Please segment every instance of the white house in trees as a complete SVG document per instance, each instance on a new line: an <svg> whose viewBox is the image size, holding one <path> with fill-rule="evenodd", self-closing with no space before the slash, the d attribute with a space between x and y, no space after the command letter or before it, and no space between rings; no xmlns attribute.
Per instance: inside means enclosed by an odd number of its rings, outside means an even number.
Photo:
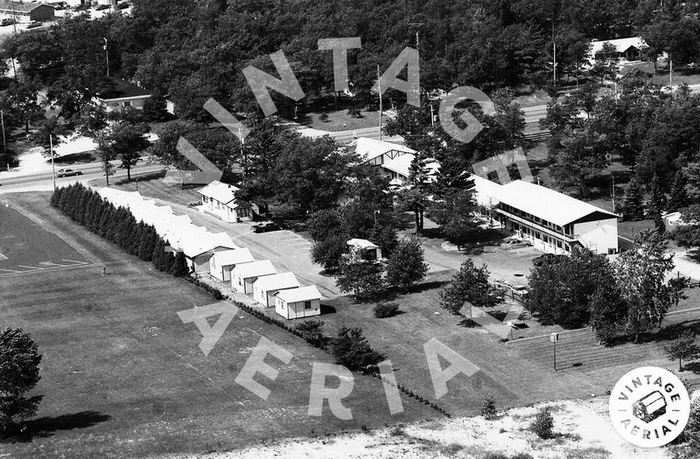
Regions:
<svg viewBox="0 0 700 459"><path fill-rule="evenodd" d="M275 306L275 294L282 290L298 288L300 285L293 273L289 272L260 277L254 284L254 292L253 296L256 301L267 307Z"/></svg>
<svg viewBox="0 0 700 459"><path fill-rule="evenodd" d="M231 276L231 280L232 288L246 294L252 294L254 291L254 285L257 280L262 277L276 274L276 270L269 260L261 260L237 265L232 271Z"/></svg>
<svg viewBox="0 0 700 459"><path fill-rule="evenodd" d="M275 296L275 309L278 314L287 319L294 319L321 315L321 310L320 301L322 297L316 286L309 286L305 287L279 291Z"/></svg>
<svg viewBox="0 0 700 459"><path fill-rule="evenodd" d="M245 203L238 202L235 198L235 192L239 190L237 187L217 181L213 181L197 192L201 195L203 211L214 215L229 223L236 223L245 220L250 220L251 214L251 207Z"/></svg>
<svg viewBox="0 0 700 459"><path fill-rule="evenodd" d="M210 260L210 274L214 277L222 281L227 282L231 281L231 271L237 266L246 263L254 262L255 261L249 249L245 248L233 250L226 250L214 253Z"/></svg>

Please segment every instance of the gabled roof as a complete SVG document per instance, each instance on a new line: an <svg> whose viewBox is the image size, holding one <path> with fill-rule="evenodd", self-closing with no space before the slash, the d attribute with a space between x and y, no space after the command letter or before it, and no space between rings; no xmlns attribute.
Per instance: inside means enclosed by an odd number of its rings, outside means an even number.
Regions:
<svg viewBox="0 0 700 459"><path fill-rule="evenodd" d="M386 158L382 163L381 167L394 172L404 177L408 178L410 175L410 168L412 163L415 158L415 154L408 153L392 158ZM436 179L436 175L440 169L440 163L435 160L426 160L425 166L431 176L431 181Z"/></svg>
<svg viewBox="0 0 700 459"><path fill-rule="evenodd" d="M118 78L112 77L109 83L109 87L97 95L101 100L110 100L126 98L141 98L150 97L150 92L136 85Z"/></svg>
<svg viewBox="0 0 700 459"><path fill-rule="evenodd" d="M605 43L609 43L615 47L616 51L622 53L626 51L631 47L634 47L638 49L643 49L648 47L645 41L640 37L627 37L629 38L624 38L608 40L592 41L590 54L593 58L600 51L601 51Z"/></svg>
<svg viewBox="0 0 700 459"><path fill-rule="evenodd" d="M497 198L500 202L560 226L569 224L595 213L601 214L605 218L617 218L617 215L600 208L579 200L545 187L520 180L516 180L500 187L497 191Z"/></svg>
<svg viewBox="0 0 700 459"><path fill-rule="evenodd" d="M492 206L498 204L498 200L497 195L502 186L499 184L477 175L470 175L469 179L474 181L474 197L477 203L482 206Z"/></svg>
<svg viewBox="0 0 700 459"><path fill-rule="evenodd" d="M382 155L394 151L406 154L405 153L415 154L416 151L405 146L389 142L381 141L364 137L360 137L353 142L357 153L363 162L369 161Z"/></svg>
<svg viewBox="0 0 700 459"><path fill-rule="evenodd" d="M294 303L304 301L308 301L316 299L321 299L322 297L316 286L308 286L304 287L296 288L292 289L282 290L275 295L287 303Z"/></svg>
<svg viewBox="0 0 700 459"><path fill-rule="evenodd" d="M188 258L192 258L220 247L232 249L236 249L238 248L231 240L229 235L225 233L218 233L214 234L207 232L198 232L193 234L186 234L182 239L181 243L183 252Z"/></svg>
<svg viewBox="0 0 700 459"><path fill-rule="evenodd" d="M198 191L201 195L212 198L222 203L227 204L235 200L235 196L234 193L240 189L232 185L226 184L217 180L210 183Z"/></svg>
<svg viewBox="0 0 700 459"><path fill-rule="evenodd" d="M253 262L254 260L253 256L248 248L242 248L238 249L232 250L227 250L215 253L214 255L216 263L221 266L226 266L237 265L239 264Z"/></svg>
<svg viewBox="0 0 700 459"><path fill-rule="evenodd" d="M347 245L350 246L362 249L374 248L378 248L379 247L370 241L365 239L363 239L354 238L347 241Z"/></svg>
<svg viewBox="0 0 700 459"><path fill-rule="evenodd" d="M253 277L265 276L267 275L276 274L276 270L272 264L269 260L254 261L256 262L245 263L240 265L235 268L238 277L245 279Z"/></svg>
<svg viewBox="0 0 700 459"><path fill-rule="evenodd" d="M294 288L300 285L294 274L290 272L270 275L262 277L256 282L256 286L265 291Z"/></svg>
<svg viewBox="0 0 700 459"><path fill-rule="evenodd" d="M4 0L0 0L0 10L6 10L11 11L13 10L18 13L23 12L27 13L32 11L37 8L44 5L40 3L32 2L23 2ZM53 6L49 5L45 5L50 7L53 8Z"/></svg>

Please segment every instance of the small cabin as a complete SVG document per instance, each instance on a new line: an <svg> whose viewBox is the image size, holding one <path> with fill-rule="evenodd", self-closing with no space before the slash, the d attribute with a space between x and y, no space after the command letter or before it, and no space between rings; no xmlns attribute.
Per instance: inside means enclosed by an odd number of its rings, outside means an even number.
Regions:
<svg viewBox="0 0 700 459"><path fill-rule="evenodd" d="M275 306L275 295L280 291L288 289L298 288L300 285L294 274L290 272L286 273L274 274L260 278L254 285L254 292L253 296L255 300L266 307L271 307Z"/></svg>
<svg viewBox="0 0 700 459"><path fill-rule="evenodd" d="M257 280L262 277L276 274L276 270L269 260L262 260L238 265L232 270L231 277L231 284L233 289L246 294L254 294L254 285Z"/></svg>
<svg viewBox="0 0 700 459"><path fill-rule="evenodd" d="M354 260L371 261L378 261L382 259L381 249L375 244L370 241L363 239L350 239L347 243L350 258Z"/></svg>
<svg viewBox="0 0 700 459"><path fill-rule="evenodd" d="M294 319L321 315L321 295L316 286L308 286L299 288L284 290L279 291L275 296L275 309L277 314L287 319Z"/></svg>
<svg viewBox="0 0 700 459"><path fill-rule="evenodd" d="M229 250L214 253L210 260L210 274L215 278L221 281L227 282L231 282L231 274L234 268L238 265L255 261L249 249L245 248Z"/></svg>

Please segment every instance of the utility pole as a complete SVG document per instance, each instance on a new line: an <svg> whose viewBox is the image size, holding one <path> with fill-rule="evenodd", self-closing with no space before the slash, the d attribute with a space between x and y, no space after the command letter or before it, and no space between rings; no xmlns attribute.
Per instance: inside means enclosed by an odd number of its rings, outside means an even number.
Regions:
<svg viewBox="0 0 700 459"><path fill-rule="evenodd" d="M616 211L616 205L615 186L615 176L613 172L612 177L612 203L613 213L617 212Z"/></svg>
<svg viewBox="0 0 700 459"><path fill-rule="evenodd" d="M51 133L49 134L50 146L51 163L52 169L53 189L56 190L56 177L55 172L54 155L52 138L52 134Z"/></svg>
<svg viewBox="0 0 700 459"><path fill-rule="evenodd" d="M0 110L0 122L2 129L3 149L3 153L6 153L7 149L6 148L6 138L4 120L4 111Z"/></svg>
<svg viewBox="0 0 700 459"><path fill-rule="evenodd" d="M379 98L379 140L382 141L382 126L383 106L383 99L381 85L381 77L379 65L377 65L378 88Z"/></svg>
<svg viewBox="0 0 700 459"><path fill-rule="evenodd" d="M432 103L430 103L431 119L431 127L434 127L434 123L435 117L434 112L434 108Z"/></svg>
<svg viewBox="0 0 700 459"><path fill-rule="evenodd" d="M106 58L106 74L109 79L110 75L109 62L108 41L107 38L103 36L104 44L103 49L105 50Z"/></svg>
<svg viewBox="0 0 700 459"><path fill-rule="evenodd" d="M672 90L673 84L673 65L672 54L673 53L669 52L669 85Z"/></svg>
<svg viewBox="0 0 700 459"><path fill-rule="evenodd" d="M553 42L553 82L555 86L557 82L556 65L557 67L556 54L556 42Z"/></svg>

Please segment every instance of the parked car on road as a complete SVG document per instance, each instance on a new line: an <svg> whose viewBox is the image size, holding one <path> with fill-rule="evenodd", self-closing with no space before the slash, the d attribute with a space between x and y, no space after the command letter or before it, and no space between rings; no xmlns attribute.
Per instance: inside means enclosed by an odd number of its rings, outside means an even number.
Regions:
<svg viewBox="0 0 700 459"><path fill-rule="evenodd" d="M70 169L60 169L57 173L57 177L62 178L62 177L66 177L82 175L82 171L77 171Z"/></svg>
<svg viewBox="0 0 700 459"><path fill-rule="evenodd" d="M5 18L0 21L0 26L6 26L15 24L17 22L12 18Z"/></svg>
<svg viewBox="0 0 700 459"><path fill-rule="evenodd" d="M282 228L281 226L273 222L269 222L265 223L262 223L254 225L253 226L253 231L256 233L261 233L279 230L283 229Z"/></svg>

